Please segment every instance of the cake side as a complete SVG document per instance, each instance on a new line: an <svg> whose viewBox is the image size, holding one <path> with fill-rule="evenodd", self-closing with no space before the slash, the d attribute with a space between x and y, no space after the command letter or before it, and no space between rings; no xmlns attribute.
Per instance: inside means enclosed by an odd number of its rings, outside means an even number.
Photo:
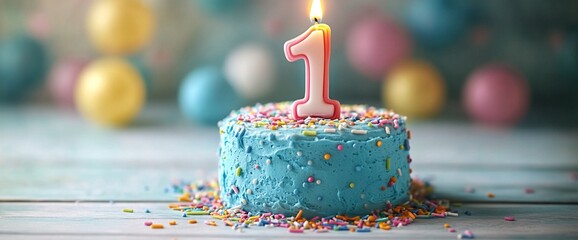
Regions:
<svg viewBox="0 0 578 240"><path fill-rule="evenodd" d="M305 216L326 216L338 214L363 215L377 209L384 209L388 203L397 205L407 201L410 182L409 134L405 127L404 119L389 111L363 106L343 106L342 118L337 120L321 119L292 120L289 111L289 103L250 106L235 112L219 123L221 138L219 153L219 180L221 187L221 197L228 208L238 207L251 212L270 212L286 214L295 214L302 209Z"/></svg>

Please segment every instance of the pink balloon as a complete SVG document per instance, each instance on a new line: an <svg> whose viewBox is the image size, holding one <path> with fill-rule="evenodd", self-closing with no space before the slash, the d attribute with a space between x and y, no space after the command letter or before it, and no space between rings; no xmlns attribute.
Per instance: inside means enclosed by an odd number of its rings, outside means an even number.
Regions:
<svg viewBox="0 0 578 240"><path fill-rule="evenodd" d="M74 107L74 95L76 83L80 74L83 69L88 63L88 61L83 59L68 59L63 61L58 62L52 69L48 82L49 86L49 90L53 98L58 105L65 107Z"/></svg>
<svg viewBox="0 0 578 240"><path fill-rule="evenodd" d="M515 70L505 65L497 64L493 64L481 68L475 71L469 78L464 89L464 102L466 110L473 119L481 123L494 126L508 126L513 125L519 121L527 112L529 105L529 88L523 76Z"/></svg>
<svg viewBox="0 0 578 240"><path fill-rule="evenodd" d="M373 15L363 19L354 25L347 40L347 51L349 60L354 67L363 74L375 80L382 80L387 70L399 61L404 59L410 55L413 49L413 45L411 40L405 29L389 18Z"/></svg>

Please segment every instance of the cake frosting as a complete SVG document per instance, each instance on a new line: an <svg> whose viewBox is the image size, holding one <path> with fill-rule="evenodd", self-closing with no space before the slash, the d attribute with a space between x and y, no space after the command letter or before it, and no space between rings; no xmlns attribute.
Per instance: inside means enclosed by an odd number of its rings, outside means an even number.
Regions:
<svg viewBox="0 0 578 240"><path fill-rule="evenodd" d="M290 109L291 103L278 103L260 104L236 110L219 123L220 138L219 155L219 181L223 203L229 208L239 208L252 213L270 212L289 215L294 214L302 210L305 217L339 215L364 215L376 210L401 204L409 199L410 176L411 170L409 166L411 162L409 140L411 136L405 125L405 118L391 111L362 105L342 105L340 119L309 118L302 120L293 120Z"/></svg>

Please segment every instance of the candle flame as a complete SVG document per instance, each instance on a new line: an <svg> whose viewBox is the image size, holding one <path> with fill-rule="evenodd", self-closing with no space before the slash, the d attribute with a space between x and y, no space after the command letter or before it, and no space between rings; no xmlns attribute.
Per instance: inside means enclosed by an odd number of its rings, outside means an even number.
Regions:
<svg viewBox="0 0 578 240"><path fill-rule="evenodd" d="M316 22L316 23L321 22L323 11L322 12L321 0L313 0L312 3L310 13L310 17L311 21Z"/></svg>

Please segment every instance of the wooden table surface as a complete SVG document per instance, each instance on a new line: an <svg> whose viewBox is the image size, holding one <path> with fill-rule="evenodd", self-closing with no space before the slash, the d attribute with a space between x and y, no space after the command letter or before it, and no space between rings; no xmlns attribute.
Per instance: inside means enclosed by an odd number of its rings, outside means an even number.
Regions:
<svg viewBox="0 0 578 240"><path fill-rule="evenodd" d="M449 199L454 203L461 203L460 212L470 211L473 215L432 219L418 219L411 225L386 231L374 229L371 233L356 233L342 232L290 234L286 229L248 228L242 233L223 226L212 227L201 223L209 217L198 217L200 224L191 225L178 213L168 209L167 204L176 200L177 194L167 190L174 181L195 181L216 178L218 133L216 127L199 127L184 121L176 109L168 105L154 105L148 107L134 126L123 129L107 129L89 124L71 112L50 107L31 106L0 108L0 239L107 239L111 238L138 239L187 239L191 238L216 239L294 239L298 238L321 239L419 239L454 239L467 228L474 232L476 239L498 238L513 239L578 238L578 129L532 128L519 128L512 130L493 130L455 121L411 122L412 136L413 176L431 180L437 199ZM148 220L165 224L165 229L153 230L142 224ZM448 233L443 226L446 222L456 228L457 233ZM504 216L514 216L516 221L503 221ZM168 226L169 220L177 220L177 226ZM123 213L124 208L134 209L135 213ZM495 198L486 197L489 192L495 194Z"/></svg>

